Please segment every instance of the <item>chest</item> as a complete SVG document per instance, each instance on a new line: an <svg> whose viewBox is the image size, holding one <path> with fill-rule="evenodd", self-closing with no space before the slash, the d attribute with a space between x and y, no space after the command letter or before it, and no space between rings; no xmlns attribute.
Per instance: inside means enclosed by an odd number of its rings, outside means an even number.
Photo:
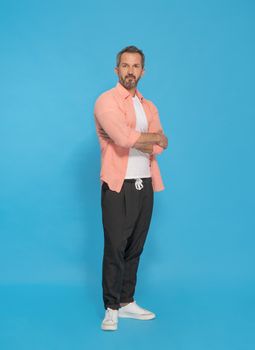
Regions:
<svg viewBox="0 0 255 350"><path fill-rule="evenodd" d="M135 112L136 118L136 125L135 129L138 131L143 132L147 132L148 130L148 121L143 105L138 98L139 97L133 97L132 100Z"/></svg>
<svg viewBox="0 0 255 350"><path fill-rule="evenodd" d="M125 119L127 125L139 131L146 132L149 128L152 118L151 110L145 101L143 103L139 101L135 101L130 97L121 103L121 110Z"/></svg>

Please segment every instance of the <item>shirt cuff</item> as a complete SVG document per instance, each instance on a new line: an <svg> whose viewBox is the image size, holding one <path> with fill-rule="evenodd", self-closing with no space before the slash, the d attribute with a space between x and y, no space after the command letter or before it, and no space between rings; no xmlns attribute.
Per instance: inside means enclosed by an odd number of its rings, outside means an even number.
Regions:
<svg viewBox="0 0 255 350"><path fill-rule="evenodd" d="M153 145L153 150L152 154L161 154L163 151L163 147L160 146L156 144Z"/></svg>

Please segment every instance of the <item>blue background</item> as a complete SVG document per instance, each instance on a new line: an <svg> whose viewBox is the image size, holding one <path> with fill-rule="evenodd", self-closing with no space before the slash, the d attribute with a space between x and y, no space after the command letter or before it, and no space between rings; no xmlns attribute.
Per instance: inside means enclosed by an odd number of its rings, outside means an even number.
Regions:
<svg viewBox="0 0 255 350"><path fill-rule="evenodd" d="M254 349L254 295L255 291L254 248L255 168L254 164L255 94L255 5L254 1L224 0L205 1L199 0L119 2L115 1L0 1L0 31L1 35L0 142L1 155L0 174L0 226L1 234L0 257L0 298L1 302L0 337L1 350L101 349L128 349L133 348L187 350ZM156 312L158 317L152 321L120 320L118 332L104 332L99 328L104 315L101 286L101 267L103 244L100 199L100 152L93 119L93 106L98 95L116 84L114 69L116 53L127 45L136 45L144 50L146 57L146 74L139 84L140 91L157 105L164 130L169 138L169 147L158 159L166 190L155 194L154 212L149 234L139 267L136 300L142 306Z"/></svg>

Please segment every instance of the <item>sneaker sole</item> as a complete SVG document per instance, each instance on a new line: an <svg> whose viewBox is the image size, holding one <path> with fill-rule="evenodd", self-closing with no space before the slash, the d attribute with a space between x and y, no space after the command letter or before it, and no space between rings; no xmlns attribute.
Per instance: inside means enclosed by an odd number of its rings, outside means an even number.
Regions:
<svg viewBox="0 0 255 350"><path fill-rule="evenodd" d="M117 328L117 325L101 325L101 329L104 330L117 330L118 326Z"/></svg>
<svg viewBox="0 0 255 350"><path fill-rule="evenodd" d="M132 313L124 312L126 313L120 313L120 311L118 317L123 318L132 318L142 320L150 320L155 318L157 316L153 315L149 315L143 314L145 315L140 315Z"/></svg>

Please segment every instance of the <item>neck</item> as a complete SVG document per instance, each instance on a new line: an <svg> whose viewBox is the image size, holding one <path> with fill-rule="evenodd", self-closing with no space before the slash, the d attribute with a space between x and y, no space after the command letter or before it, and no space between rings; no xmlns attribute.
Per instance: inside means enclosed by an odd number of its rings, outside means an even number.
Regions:
<svg viewBox="0 0 255 350"><path fill-rule="evenodd" d="M136 92L136 88L131 88L133 89L128 90L130 94L134 97Z"/></svg>

